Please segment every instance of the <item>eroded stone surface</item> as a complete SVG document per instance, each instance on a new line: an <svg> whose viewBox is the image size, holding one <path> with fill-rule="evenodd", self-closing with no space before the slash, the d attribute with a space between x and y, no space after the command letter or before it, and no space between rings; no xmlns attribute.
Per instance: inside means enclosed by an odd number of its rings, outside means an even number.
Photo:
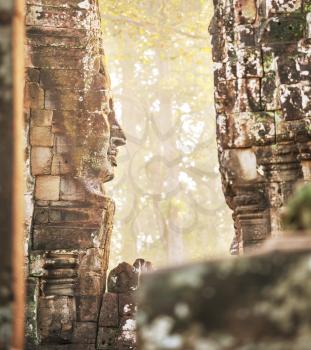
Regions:
<svg viewBox="0 0 311 350"><path fill-rule="evenodd" d="M26 13L27 50L25 97L26 132L29 143L27 150L27 191L34 194L34 212L31 232L27 232L29 281L27 320L28 348L49 349L115 349L129 349L135 346L134 302L131 295L139 283L137 270L142 268L141 262L132 265L122 264L113 271L108 280L108 292L102 301L107 265L114 203L104 195L102 183L113 178L112 167L116 165L116 147L126 142L123 133L115 118L108 74L103 59L103 51L97 2L91 1L44 1L28 0ZM218 144L220 164L224 191L228 205L232 208L236 231L232 252L237 253L257 245L269 236L280 233L280 211L290 194L297 179L310 180L310 71L310 7L307 1L295 1L215 0L215 14L211 28L215 66L215 103L217 114ZM198 267L199 275L196 270L183 276L176 272L173 285L185 288L196 287L203 270ZM179 319L188 318L190 310L186 303L180 302L173 310ZM154 334L165 335L172 326L168 319L162 319L156 326ZM208 286L200 292L207 301L213 300L213 291ZM178 339L173 337L163 346L179 346ZM201 347L213 344L213 335L208 341L202 340ZM221 337L216 341L227 341L230 347L231 338ZM185 349L190 349L191 341L187 340ZM96 322L100 311L98 332Z"/></svg>
<svg viewBox="0 0 311 350"><path fill-rule="evenodd" d="M235 349L274 350L306 350L310 343L310 334L311 324L309 299L311 291L310 276L311 243L310 238L293 237L280 239L270 242L262 253L248 257L207 262L154 273L143 278L138 305L137 322L138 326L139 350L191 350L200 349L223 350Z"/></svg>
<svg viewBox="0 0 311 350"><path fill-rule="evenodd" d="M152 271L152 266L150 262L143 259L137 259L133 265L123 262L119 264L116 268L111 271L108 277L108 291L104 295L100 313L99 324L99 329L97 339L97 348L103 350L125 350L136 349L136 315L137 307L136 294L139 287L140 273Z"/></svg>
<svg viewBox="0 0 311 350"><path fill-rule="evenodd" d="M29 223L26 235L29 285L27 319L27 349L66 348L95 348L100 306L105 286L114 204L106 195L102 185L113 178L113 168L116 164L117 147L125 144L125 137L115 117L110 86L110 80L105 63L98 2L91 0L45 1L26 0L26 67L25 92L26 138L30 142L26 146L27 189L29 196L33 195L33 202L29 212Z"/></svg>
<svg viewBox="0 0 311 350"><path fill-rule="evenodd" d="M310 57L311 51L309 34L310 12L309 2L296 1L214 0L215 13L210 28L212 36L214 68L215 102L217 117L217 136L220 166L224 193L229 206L233 211L235 226L235 235L231 248L232 254L238 254L257 246L267 237L281 234L280 209L285 203L296 181L300 179L309 180L310 151L307 156L300 150L309 148L310 135ZM253 161L247 155L253 154ZM275 192L274 188L279 188L280 192ZM287 194L282 193L286 187Z"/></svg>

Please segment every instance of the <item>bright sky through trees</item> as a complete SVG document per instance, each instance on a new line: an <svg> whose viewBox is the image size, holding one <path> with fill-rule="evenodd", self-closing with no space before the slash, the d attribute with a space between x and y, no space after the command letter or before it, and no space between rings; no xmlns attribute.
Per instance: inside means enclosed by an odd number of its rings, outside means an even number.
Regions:
<svg viewBox="0 0 311 350"><path fill-rule="evenodd" d="M191 261L221 254L227 254L233 234L231 214L224 201L218 168L213 100L213 73L210 38L208 28L212 13L212 2L196 0L131 0L101 0L101 6L105 38L105 45L115 102L116 113L128 138L127 146L120 150L115 180L108 185L108 192L115 200L117 206L111 252L111 267L124 260L132 262L138 257L148 258L157 266Z"/></svg>

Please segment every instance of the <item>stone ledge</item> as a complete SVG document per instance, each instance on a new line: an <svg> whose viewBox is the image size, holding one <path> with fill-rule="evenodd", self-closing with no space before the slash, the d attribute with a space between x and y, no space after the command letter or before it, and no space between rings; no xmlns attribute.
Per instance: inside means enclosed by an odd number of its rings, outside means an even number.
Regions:
<svg viewBox="0 0 311 350"><path fill-rule="evenodd" d="M191 350L200 348L214 350L237 349L260 349L305 350L310 343L311 317L310 299L311 295L311 239L305 237L272 240L265 244L260 252L246 257L211 261L157 272L143 277L138 306L138 333L140 349L167 350L174 343L174 350Z"/></svg>

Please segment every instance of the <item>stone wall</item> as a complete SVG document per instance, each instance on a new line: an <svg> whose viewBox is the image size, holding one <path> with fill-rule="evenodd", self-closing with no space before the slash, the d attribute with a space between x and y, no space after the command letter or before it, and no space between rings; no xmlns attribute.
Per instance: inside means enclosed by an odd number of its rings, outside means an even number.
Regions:
<svg viewBox="0 0 311 350"><path fill-rule="evenodd" d="M26 82L25 86L26 152L26 201L27 293L27 348L58 349L91 349L95 348L98 317L105 285L105 275L107 270L114 204L105 194L103 183L113 178L113 168L116 164L117 147L125 143L125 137L115 118L110 88L110 81L105 64L98 3L94 0L78 1L28 0L26 11Z"/></svg>
<svg viewBox="0 0 311 350"><path fill-rule="evenodd" d="M311 118L311 86L310 82L311 66L311 1L291 0L277 1L259 0L214 0L215 13L210 28L212 36L215 86L215 102L217 117L217 134L220 168L226 201L232 210L236 233L231 248L232 254L237 254L258 245L269 236L279 235L281 231L280 210L292 192L293 187L297 180L311 181Z"/></svg>

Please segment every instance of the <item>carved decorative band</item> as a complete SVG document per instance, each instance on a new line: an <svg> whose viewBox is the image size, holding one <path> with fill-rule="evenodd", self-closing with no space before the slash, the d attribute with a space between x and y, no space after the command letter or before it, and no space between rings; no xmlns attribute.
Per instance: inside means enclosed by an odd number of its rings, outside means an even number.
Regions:
<svg viewBox="0 0 311 350"><path fill-rule="evenodd" d="M43 291L45 296L57 295L70 296L74 295L74 286L77 278L78 256L76 253L55 253L49 252L44 267L46 271L46 275L44 281L43 287Z"/></svg>

